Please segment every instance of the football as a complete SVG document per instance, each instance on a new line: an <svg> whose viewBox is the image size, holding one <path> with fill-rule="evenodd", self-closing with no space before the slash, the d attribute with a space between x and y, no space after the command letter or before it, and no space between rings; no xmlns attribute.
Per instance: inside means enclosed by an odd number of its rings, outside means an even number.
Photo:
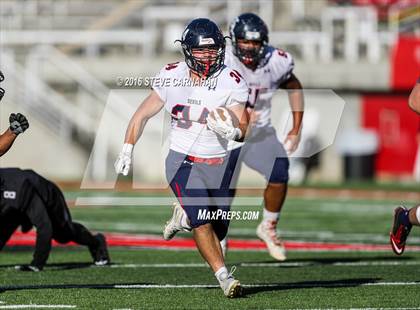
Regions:
<svg viewBox="0 0 420 310"><path fill-rule="evenodd" d="M224 121L227 119L227 115L224 114L228 112L232 121L232 125L236 128L240 127L239 126L239 120L233 112L229 109L224 107L224 108L219 107L210 112L210 117L214 119L215 119L215 114L214 116L215 110L223 121Z"/></svg>

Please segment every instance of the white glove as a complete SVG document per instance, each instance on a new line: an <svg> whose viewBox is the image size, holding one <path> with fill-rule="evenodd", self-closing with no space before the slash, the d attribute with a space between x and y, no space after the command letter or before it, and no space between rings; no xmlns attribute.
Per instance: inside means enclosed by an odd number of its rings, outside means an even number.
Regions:
<svg viewBox="0 0 420 310"><path fill-rule="evenodd" d="M285 151L286 149L287 156L290 156L292 153L292 142L289 140L287 140L284 145Z"/></svg>
<svg viewBox="0 0 420 310"><path fill-rule="evenodd" d="M125 176L127 176L131 166L132 158L133 145L131 144L125 143L123 146L122 150L119 155L114 165L116 173L118 174L122 174Z"/></svg>
<svg viewBox="0 0 420 310"><path fill-rule="evenodd" d="M293 134L289 133L284 142L284 147L288 156L290 156L295 152L299 145L300 139L300 134Z"/></svg>
<svg viewBox="0 0 420 310"><path fill-rule="evenodd" d="M242 136L242 132L239 128L235 128L233 125L232 119L228 111L224 108L217 108L213 110L209 114L206 119L208 128L222 137L228 140L239 140ZM222 120L217 110L218 109L223 110L223 113L226 118L225 120ZM214 117L211 116L213 113Z"/></svg>

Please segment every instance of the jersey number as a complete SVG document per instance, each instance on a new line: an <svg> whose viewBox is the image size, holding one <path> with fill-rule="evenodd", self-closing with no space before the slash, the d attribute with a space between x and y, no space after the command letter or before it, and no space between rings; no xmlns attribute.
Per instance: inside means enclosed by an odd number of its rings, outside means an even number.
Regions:
<svg viewBox="0 0 420 310"><path fill-rule="evenodd" d="M284 50L278 49L277 48L278 55L282 57L288 58L287 55L287 54Z"/></svg>
<svg viewBox="0 0 420 310"><path fill-rule="evenodd" d="M179 63L180 62L176 62L174 63L170 63L166 65L165 69L168 71L173 69L177 67Z"/></svg>
<svg viewBox="0 0 420 310"><path fill-rule="evenodd" d="M229 75L235 79L235 80L238 84L240 83L240 79L242 78L241 74L236 70L232 70L234 71L231 71Z"/></svg>
<svg viewBox="0 0 420 310"><path fill-rule="evenodd" d="M181 128L186 129L190 128L192 125L192 121L190 118L190 106L186 106L181 104L176 104L173 108L171 113L173 118L177 121L177 126ZM197 122L202 124L206 124L206 119L210 111L206 108L204 108Z"/></svg>
<svg viewBox="0 0 420 310"><path fill-rule="evenodd" d="M260 90L260 88L249 88L249 96L247 104L247 107L255 108L254 107L258 99L259 94Z"/></svg>

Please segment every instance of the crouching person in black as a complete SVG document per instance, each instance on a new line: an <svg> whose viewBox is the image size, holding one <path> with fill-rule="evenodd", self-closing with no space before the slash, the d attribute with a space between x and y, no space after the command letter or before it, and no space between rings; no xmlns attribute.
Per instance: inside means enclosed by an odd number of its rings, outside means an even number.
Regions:
<svg viewBox="0 0 420 310"><path fill-rule="evenodd" d="M61 190L54 184L31 170L23 170L16 168L1 168L0 173L0 249L2 249L13 233L21 225L22 231L27 232L34 226L36 230L36 244L32 262L28 265L18 266L21 271L41 271L46 264L50 252L52 239L60 243L74 242L78 244L87 246L96 265L106 265L110 263L105 237L101 234L94 235L82 225L72 221L70 213Z"/></svg>

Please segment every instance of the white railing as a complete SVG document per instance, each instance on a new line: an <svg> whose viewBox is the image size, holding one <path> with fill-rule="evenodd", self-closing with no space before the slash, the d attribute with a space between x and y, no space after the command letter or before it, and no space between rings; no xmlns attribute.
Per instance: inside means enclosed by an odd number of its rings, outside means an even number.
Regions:
<svg viewBox="0 0 420 310"><path fill-rule="evenodd" d="M53 45L55 46L65 44L70 45L69 48L73 46L78 46L86 49L99 50L99 46L110 45L136 46L142 48L144 55L150 57L154 54L156 45L157 35L156 29L151 29L147 30L128 30L96 31L64 31L60 30L54 31L46 31L40 30L36 31L1 31L2 45L13 46Z"/></svg>
<svg viewBox="0 0 420 310"><path fill-rule="evenodd" d="M323 12L321 18L321 31L328 35L330 41L333 43L335 33L337 28L334 22L339 21L343 22L344 30L342 43L344 44L343 58L350 63L355 63L361 59L360 48L361 44L366 45L367 49L367 57L370 62L376 63L380 60L381 54L381 45L380 38L378 34L378 23L376 10L372 7L328 7ZM332 43L330 48L333 48Z"/></svg>
<svg viewBox="0 0 420 310"><path fill-rule="evenodd" d="M32 27L39 27L47 30L55 29L59 24L68 29L75 29L88 27L91 22L110 12L121 3L118 1L101 1L100 3L96 1L76 0L27 0L23 1L9 0L2 0L0 3L0 17L3 30L12 29L28 29Z"/></svg>
<svg viewBox="0 0 420 310"><path fill-rule="evenodd" d="M101 120L110 93L110 89L69 57L55 48L50 46L44 46L33 49L27 58L25 78L27 83L31 83L30 94L28 94L29 104L32 107L36 106L37 112L43 113L47 113L51 110L58 112L51 116L50 122L58 123L63 128L81 131L92 140L96 137L98 126ZM48 87L46 83L42 79L42 69L46 64L60 72L60 74L69 78L69 82L77 85L77 93L73 96L77 98L76 102L72 102L57 95L55 91ZM107 171L102 168L106 167L109 159L108 152L110 151L114 154L118 153L120 145L115 143L106 136L101 139L100 147L105 151L94 153L95 157L94 164L92 168L93 178L96 180L105 180ZM116 97L117 105L107 107L107 113L111 113L117 119L126 119L126 113L132 109L127 102ZM42 105L35 104L44 100L38 96L46 94L52 94L50 100ZM69 133L62 135L69 138ZM33 99L38 99L33 103Z"/></svg>
<svg viewBox="0 0 420 310"><path fill-rule="evenodd" d="M98 127L111 91L82 67L60 51L50 46L44 46L33 49L23 65L15 61L13 50L3 50L0 54L2 69L9 81L13 81L8 88L8 97L28 111L54 133L60 136L63 141L72 144L73 140L72 134L76 131L93 141L97 134ZM47 63L50 68L56 69L68 78L70 83L76 83L77 93L73 97L78 99L74 102L52 88L47 82L42 79L42 69ZM106 177L106 167L109 160L115 159L109 157L109 152L117 154L121 145L103 135L99 144L103 152L95 152L95 158L92 169L93 179L103 181ZM107 113L111 113L117 120L126 120L128 111L133 110L129 103L117 97L112 98L117 104L107 107Z"/></svg>
<svg viewBox="0 0 420 310"><path fill-rule="evenodd" d="M332 50L332 41L329 35L323 32L310 31L306 31L298 32L291 31L289 32L272 32L270 35L270 43L278 47L283 47L292 45L296 46L300 49L300 53L302 57L305 61L312 62L320 60L324 62L329 62L333 59Z"/></svg>
<svg viewBox="0 0 420 310"><path fill-rule="evenodd" d="M139 46L144 57L153 57L160 53L159 44L162 40L171 40L190 19L201 16L208 16L225 25L229 25L237 14L251 7L265 20L271 30L276 14L273 0L243 1L203 1L198 5L178 5L173 1L166 1L155 3L145 1L141 6L133 6L132 10L127 9L129 2L123 3L116 1L105 10L98 4L97 11L103 13L95 15L90 27L85 27L85 31L51 30L30 31L26 30L9 30L8 24L16 24L20 22L8 20L8 18L24 19L29 15L41 14L38 7L44 2L35 0L29 0L18 4L8 1L0 2L4 12L0 14L2 26L2 45L27 46L42 44L54 45L67 44L67 51L73 47L81 47L94 56L101 46ZM385 50L394 43L398 30L398 24L390 22L390 30L379 31L376 8L367 6L359 7L330 7L326 6L319 17L321 27L320 31L271 31L270 40L274 45L285 46L293 45L297 47L304 61L314 62L319 61L329 63L337 59L352 63L365 59L376 64L383 58ZM82 14L76 10L86 3L88 14L96 14L89 1L77 1L75 5L69 1L51 1L53 18L75 18L74 13ZM305 18L305 0L296 0L289 3L290 18L296 20ZM123 21L134 20L143 27L139 30L129 30ZM122 24L122 30L108 30L117 20ZM393 6L390 11L390 16L394 16L401 6ZM164 51L173 51L172 45L164 45ZM336 47L343 45L342 53L335 53ZM344 27L342 35L337 36L340 27ZM92 30L93 25L103 30ZM416 16L415 12L409 16Z"/></svg>
<svg viewBox="0 0 420 310"><path fill-rule="evenodd" d="M35 114L38 118L42 119L44 124L54 132L58 132L63 138L69 138L71 134L69 124L74 124L79 128L87 133L92 133L92 129L89 124L93 121L91 117L79 110L61 94L57 92L46 83L39 78L36 72L31 71L31 68L25 67L14 60L12 54L6 52L1 54L2 64L2 69L9 78L13 80L12 94L15 94L14 102L23 106Z"/></svg>

